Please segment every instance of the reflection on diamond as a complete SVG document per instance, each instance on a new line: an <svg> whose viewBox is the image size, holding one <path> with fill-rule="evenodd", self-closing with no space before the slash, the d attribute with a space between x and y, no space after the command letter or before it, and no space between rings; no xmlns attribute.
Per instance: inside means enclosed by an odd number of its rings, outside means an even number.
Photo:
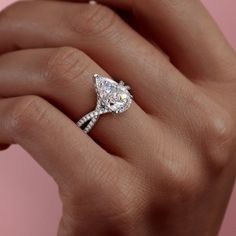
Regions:
<svg viewBox="0 0 236 236"><path fill-rule="evenodd" d="M96 90L97 90L98 97L101 101L102 105L109 110L113 112L120 113L126 111L130 106L132 102L132 97L124 83L122 82L119 84L113 80L97 75L95 77Z"/></svg>

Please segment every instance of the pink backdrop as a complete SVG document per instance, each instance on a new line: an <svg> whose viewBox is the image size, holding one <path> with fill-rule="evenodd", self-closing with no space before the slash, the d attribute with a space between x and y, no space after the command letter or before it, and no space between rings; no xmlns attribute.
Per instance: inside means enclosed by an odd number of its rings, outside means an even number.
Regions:
<svg viewBox="0 0 236 236"><path fill-rule="evenodd" d="M14 146L7 151L0 153L0 235L9 236L51 236L55 235L61 212L61 206L58 195L56 186L52 179L33 161L31 157L18 146ZM236 33L235 29L236 19L235 13L236 5L236 0L204 0L205 4L217 21L232 45L236 48ZM220 236L236 236L236 226L235 222L236 214L236 188L231 199L225 219L221 231ZM14 0L0 0L0 9L13 1Z"/></svg>

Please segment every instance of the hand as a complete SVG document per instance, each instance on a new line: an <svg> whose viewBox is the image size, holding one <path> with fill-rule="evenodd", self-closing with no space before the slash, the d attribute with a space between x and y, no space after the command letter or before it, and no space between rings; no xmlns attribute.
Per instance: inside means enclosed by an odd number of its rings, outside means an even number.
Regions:
<svg viewBox="0 0 236 236"><path fill-rule="evenodd" d="M105 6L77 3L49 1L19 2L9 7L0 14L0 97L0 140L2 147L14 143L22 145L33 157L55 180L58 184L63 205L63 214L57 236L100 235L148 236L155 235L181 236L198 235L216 235L219 228L234 181L236 166L234 155L235 150L236 90L236 60L234 52L227 43L199 1L148 1L121 1L104 0L103 3L125 11L134 20L134 27L139 26L144 37L131 28L114 12ZM91 77L96 73L123 80L131 86L135 100L130 109L122 115L103 115L91 133L91 138L73 123L93 109L96 103L95 93Z"/></svg>

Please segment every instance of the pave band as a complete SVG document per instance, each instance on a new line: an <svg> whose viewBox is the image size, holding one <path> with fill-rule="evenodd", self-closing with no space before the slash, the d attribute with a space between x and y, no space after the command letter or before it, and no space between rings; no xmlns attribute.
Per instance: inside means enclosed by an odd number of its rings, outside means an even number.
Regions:
<svg viewBox="0 0 236 236"><path fill-rule="evenodd" d="M129 92L130 88L129 86L125 85L123 81L118 83L111 79L96 74L92 77L94 77L94 82L97 95L97 104L95 110L90 112L81 118L77 123L78 126L83 129L85 133L88 133L94 126L101 115L108 113L122 113L126 111L131 105L133 97Z"/></svg>

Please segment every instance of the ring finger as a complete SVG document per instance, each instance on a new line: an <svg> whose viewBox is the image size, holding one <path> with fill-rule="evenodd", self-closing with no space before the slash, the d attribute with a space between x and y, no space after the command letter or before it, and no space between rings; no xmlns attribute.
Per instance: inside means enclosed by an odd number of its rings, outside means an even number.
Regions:
<svg viewBox="0 0 236 236"><path fill-rule="evenodd" d="M86 55L82 52L76 49L70 48L62 48L58 49L41 49L25 50L9 53L1 56L0 61L0 68L2 79L0 81L0 95L3 97L27 95L33 94L41 96L55 103L65 111L75 121L85 114L93 110L96 103L96 96L92 79L93 74L97 73L103 75L107 75L105 71L101 68ZM146 139L145 134L149 135L152 128L152 124L151 119L134 101L131 108L125 113L116 116L106 115L102 116L94 130L91 134L100 144L113 154L123 156L131 154L138 147L142 149Z"/></svg>

